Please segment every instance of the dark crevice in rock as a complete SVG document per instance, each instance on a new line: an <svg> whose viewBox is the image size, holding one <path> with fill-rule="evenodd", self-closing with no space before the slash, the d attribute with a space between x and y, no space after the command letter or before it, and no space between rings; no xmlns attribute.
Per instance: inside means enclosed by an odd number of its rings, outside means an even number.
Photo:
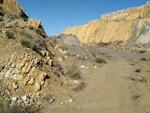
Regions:
<svg viewBox="0 0 150 113"><path fill-rule="evenodd" d="M4 0L0 0L0 4L3 4Z"/></svg>
<svg viewBox="0 0 150 113"><path fill-rule="evenodd" d="M0 16L4 16L5 15L1 12L0 11Z"/></svg>

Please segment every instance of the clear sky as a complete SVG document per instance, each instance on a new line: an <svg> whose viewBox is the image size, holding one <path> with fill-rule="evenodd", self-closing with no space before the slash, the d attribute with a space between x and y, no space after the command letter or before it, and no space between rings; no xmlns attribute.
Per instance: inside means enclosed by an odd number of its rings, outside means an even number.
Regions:
<svg viewBox="0 0 150 113"><path fill-rule="evenodd" d="M26 14L28 14L29 18L38 18L42 23L47 34L50 36L58 34L60 34L62 30L68 27L79 25L81 25L90 20L99 18L101 16L100 15L118 10L126 8L140 6L140 5L144 5L148 0L17 0L17 1L24 9Z"/></svg>

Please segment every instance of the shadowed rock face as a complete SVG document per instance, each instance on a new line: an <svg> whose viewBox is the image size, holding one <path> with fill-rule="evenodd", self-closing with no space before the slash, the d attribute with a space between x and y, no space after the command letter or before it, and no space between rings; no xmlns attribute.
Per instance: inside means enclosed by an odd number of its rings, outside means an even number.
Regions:
<svg viewBox="0 0 150 113"><path fill-rule="evenodd" d="M79 26L69 27L63 30L62 33L65 34L70 34L74 35L84 44L92 45L96 45L100 43L124 42L124 45L135 45L137 44L144 45L147 43L149 43L149 39L148 37L150 28L146 26L150 25L149 24L150 14L150 2L147 2L146 4L139 7L125 9L102 15L101 18L93 20L86 22L86 24ZM145 31L143 33L143 29L147 31ZM140 35L137 34L140 33ZM128 44L131 43L133 44ZM136 33L136 37L135 35Z"/></svg>
<svg viewBox="0 0 150 113"><path fill-rule="evenodd" d="M3 4L4 0L0 0L0 4Z"/></svg>

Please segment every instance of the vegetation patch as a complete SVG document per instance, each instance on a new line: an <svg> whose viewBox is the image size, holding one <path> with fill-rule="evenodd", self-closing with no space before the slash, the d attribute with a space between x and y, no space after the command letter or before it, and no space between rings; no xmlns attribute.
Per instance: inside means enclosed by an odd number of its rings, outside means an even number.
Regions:
<svg viewBox="0 0 150 113"><path fill-rule="evenodd" d="M139 59L142 61L147 61L147 59L143 57L144 58Z"/></svg>
<svg viewBox="0 0 150 113"><path fill-rule="evenodd" d="M96 57L95 60L96 63L105 63L106 65L107 61L106 60L100 57Z"/></svg>
<svg viewBox="0 0 150 113"><path fill-rule="evenodd" d="M140 50L139 53L146 53L148 51L144 50Z"/></svg>
<svg viewBox="0 0 150 113"><path fill-rule="evenodd" d="M5 33L8 39L14 39L14 33L9 31L5 31L7 32Z"/></svg>
<svg viewBox="0 0 150 113"><path fill-rule="evenodd" d="M28 48L31 48L31 42L28 40L22 39L21 41L21 45Z"/></svg>
<svg viewBox="0 0 150 113"><path fill-rule="evenodd" d="M135 70L135 72L140 73L141 71L141 69L139 68Z"/></svg>
<svg viewBox="0 0 150 113"><path fill-rule="evenodd" d="M80 79L81 77L81 72L80 68L76 65L74 64L70 64L72 65L67 66L67 73L69 76L70 77L73 79Z"/></svg>
<svg viewBox="0 0 150 113"><path fill-rule="evenodd" d="M71 89L74 91L79 91L83 90L86 86L86 84L83 80L81 83L80 81L80 85L79 83L75 88Z"/></svg>
<svg viewBox="0 0 150 113"><path fill-rule="evenodd" d="M95 57L96 57L96 53L92 51L91 52L92 56Z"/></svg>
<svg viewBox="0 0 150 113"><path fill-rule="evenodd" d="M140 98L141 95L136 95L138 94L132 96L132 97L134 100Z"/></svg>

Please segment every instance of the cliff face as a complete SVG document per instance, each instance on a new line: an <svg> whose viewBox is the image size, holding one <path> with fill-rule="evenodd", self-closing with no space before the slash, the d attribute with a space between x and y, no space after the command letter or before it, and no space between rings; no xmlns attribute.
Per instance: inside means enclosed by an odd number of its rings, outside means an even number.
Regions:
<svg viewBox="0 0 150 113"><path fill-rule="evenodd" d="M62 33L65 34L72 34L78 37L80 41L84 44L94 44L114 42L125 42L124 45L129 45L140 44L144 44L149 42L148 35L149 37L149 26L148 28L150 17L150 2L147 2L146 5L145 5L138 7L125 9L102 15L101 18L86 22L85 25L77 26L73 27L69 27L63 30ZM140 36L139 34L140 31Z"/></svg>

